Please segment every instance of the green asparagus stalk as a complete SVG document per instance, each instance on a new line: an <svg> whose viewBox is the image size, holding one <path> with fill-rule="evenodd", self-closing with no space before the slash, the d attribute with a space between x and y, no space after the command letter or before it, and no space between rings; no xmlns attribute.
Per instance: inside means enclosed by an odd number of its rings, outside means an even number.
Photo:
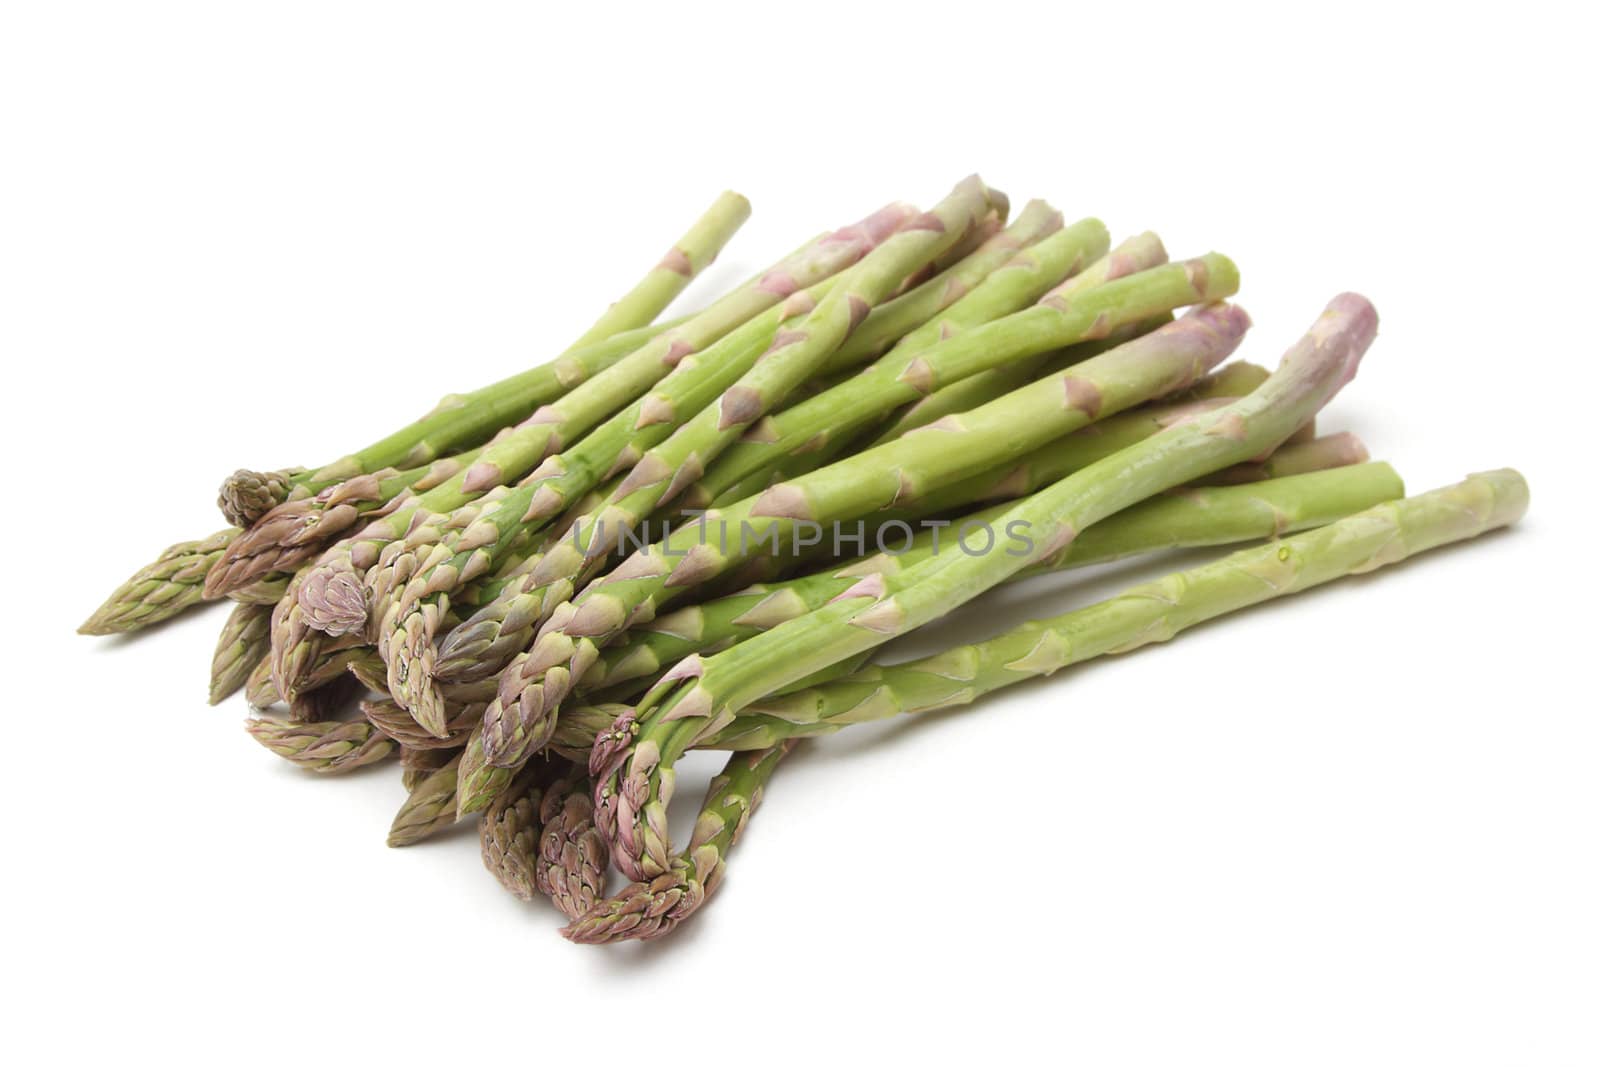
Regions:
<svg viewBox="0 0 1600 1067"><path fill-rule="evenodd" d="M461 759L458 754L444 766L428 775L415 785L393 819L387 840L389 847L404 847L412 845L447 829L455 823L457 770Z"/></svg>
<svg viewBox="0 0 1600 1067"><path fill-rule="evenodd" d="M679 323L674 322L625 332L604 341L570 350L552 362L540 365L470 393L445 396L427 415L380 441L313 471L298 468L269 472L241 469L225 480L219 491L218 505L230 523L244 528L254 524L279 504L309 496L349 479L396 468L421 468L438 459L483 442L503 428L523 420L542 405L553 401Z"/></svg>
<svg viewBox="0 0 1600 1067"><path fill-rule="evenodd" d="M725 190L687 233L672 246L657 265L625 295L609 307L591 327L574 342L573 348L605 340L619 333L648 325L678 296L693 278L712 262L725 244L750 216L750 204L744 196Z"/></svg>
<svg viewBox="0 0 1600 1067"><path fill-rule="evenodd" d="M235 605L225 622L214 652L209 685L209 703L214 706L243 687L251 672L269 654L271 606L242 603Z"/></svg>
<svg viewBox="0 0 1600 1067"><path fill-rule="evenodd" d="M1292 595L1351 574L1363 574L1438 547L1472 538L1515 522L1527 510L1528 488L1520 473L1506 469L1469 476L1465 481L1402 500L1385 503L1318 529L1231 554L1219 560L1140 585L1110 599L1020 627L994 639L889 667L872 666L842 679L785 696L755 701L713 739L718 745L773 744L774 740L834 732L847 724L967 704L988 692L1103 655L1120 653L1170 639L1189 627L1272 599Z"/></svg>
<svg viewBox="0 0 1600 1067"><path fill-rule="evenodd" d="M791 749L794 742L784 741L759 751L734 754L708 791L686 852L673 858L669 867L650 879L635 881L615 897L601 900L561 932L576 943L599 944L625 940L650 940L671 932L701 906L721 882L726 870L726 857L760 803L764 787L781 760Z"/></svg>
<svg viewBox="0 0 1600 1067"><path fill-rule="evenodd" d="M597 822L612 844L615 864L631 880L647 880L668 869L671 851L665 833L665 807L671 793L671 767L698 739L715 734L750 704L839 661L858 655L949 611L1028 566L1053 556L1096 522L1160 492L1269 451L1319 410L1352 376L1376 332L1377 315L1365 298L1345 293L1333 300L1306 337L1291 349L1277 372L1249 396L1179 425L1082 470L1012 506L1002 518L1001 530L1025 530L1028 549L933 558L900 574L869 575L824 608L789 621L711 657L691 657L667 673L639 704L640 728L636 742L606 754L604 770L598 773ZM492 704L485 716L486 729L496 710Z"/></svg>
<svg viewBox="0 0 1600 1067"><path fill-rule="evenodd" d="M396 746L367 723L358 721L325 721L294 723L265 718L246 719L246 730L266 748L302 768L323 774L339 774L386 759L395 752Z"/></svg>
<svg viewBox="0 0 1600 1067"><path fill-rule="evenodd" d="M239 531L229 528L197 541L180 542L169 547L152 563L142 568L124 583L79 627L78 632L87 635L106 635L131 632L166 620L201 602L203 598L203 582L208 571L220 558Z"/></svg>
<svg viewBox="0 0 1600 1067"><path fill-rule="evenodd" d="M735 193L725 191L646 276L554 361L466 396L447 397L430 415L375 444L313 472L295 470L262 474L241 470L223 483L218 502L230 523L246 528L300 489L308 495L341 481L387 468L413 468L485 439L497 428L516 423L648 340L636 332L648 326L700 271L706 267L750 215L749 201Z"/></svg>
<svg viewBox="0 0 1600 1067"><path fill-rule="evenodd" d="M1161 329L961 417L947 420L775 488L757 498L704 516L700 527L677 531L629 559L574 600L553 610L530 651L513 662L502 676L499 694L484 715L488 761L513 768L548 739L557 706L605 645L627 628L630 619L649 615L684 590L725 572L749 554L755 539L792 534L796 524L847 520L921 495L928 490L981 471L1114 412L1192 384L1237 346L1249 324L1242 310L1228 305L1206 305ZM564 544L545 554L546 564ZM705 536L713 528L723 536Z"/></svg>
<svg viewBox="0 0 1600 1067"><path fill-rule="evenodd" d="M1067 300L1116 278L1123 264L1136 268L1163 264L1167 255L1154 235L1147 235L1081 269L1105 249L1109 240L1103 223L1091 217L1074 224L1019 253L941 315L905 337L887 355L862 372L810 400L757 423L702 476L688 504L703 508L724 496L731 487L786 456L825 448L833 439L854 432L936 388L1024 355L1050 350L999 329L1018 312L1039 301L1056 301L1046 307L1054 325L1062 326L1062 345L1086 339L1097 316L1107 305L1096 305L1095 314L1075 317L1066 314ZM1110 304L1149 295L1161 282L1181 285L1177 299L1192 298L1192 289L1171 274L1143 279L1148 288L1137 294L1125 288L1112 291ZM1161 311L1177 305L1158 301ZM1089 284L1077 284L1078 277L1089 278ZM1121 318L1107 330L1124 324Z"/></svg>
<svg viewBox="0 0 1600 1067"><path fill-rule="evenodd" d="M1234 486L1172 490L1092 525L1060 552L1012 578L1045 571L1079 567L1168 548L1194 548L1276 536L1322 525L1404 494L1402 481L1388 464L1373 463ZM623 696L616 687L653 680L660 672L691 654L719 651L821 607L870 574L900 573L944 552L961 552L963 539L979 544L978 531L994 530L1011 505L1007 503L976 512L943 528L927 529L915 537L906 551L883 551L840 568L749 590L668 613L631 631L604 652L579 682L579 691L607 690L609 695Z"/></svg>

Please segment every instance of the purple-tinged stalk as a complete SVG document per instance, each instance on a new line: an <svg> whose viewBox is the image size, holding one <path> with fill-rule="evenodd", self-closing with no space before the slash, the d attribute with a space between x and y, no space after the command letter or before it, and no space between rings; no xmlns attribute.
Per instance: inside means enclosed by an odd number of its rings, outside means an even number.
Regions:
<svg viewBox="0 0 1600 1067"><path fill-rule="evenodd" d="M671 932L703 905L724 879L727 854L737 842L762 799L764 788L777 766L793 747L793 741L784 741L761 751L734 753L720 775L713 780L694 827L691 843L683 855L674 857L666 869L648 880L635 881L614 897L599 900L561 932L570 941L587 944L601 944L627 940L651 940Z"/></svg>
<svg viewBox="0 0 1600 1067"><path fill-rule="evenodd" d="M295 723L266 718L246 719L246 730L264 747L301 768L323 774L340 774L386 759L397 751L394 743L366 723L358 721L330 721Z"/></svg>

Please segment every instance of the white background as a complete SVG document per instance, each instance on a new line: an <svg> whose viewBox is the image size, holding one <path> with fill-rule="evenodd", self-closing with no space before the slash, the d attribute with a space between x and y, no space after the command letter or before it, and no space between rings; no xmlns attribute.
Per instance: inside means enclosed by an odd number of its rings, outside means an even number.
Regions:
<svg viewBox="0 0 1600 1067"><path fill-rule="evenodd" d="M1596 405L1592 41L1553 6L1143 4L368 5L320 3L7 4L0 28L0 327L8 402L6 862L4 1037L13 1063L144 1050L174 1062L244 1061L781 1062L797 1056L1052 1057L1095 1063L1591 1063L1600 1057L1599 729L1591 687L1593 458L1585 439ZM481 870L472 832L406 851L382 845L401 788L393 768L328 782L282 766L241 731L242 701L203 702L216 610L125 642L71 633L108 590L167 543L218 529L212 489L232 468L318 463L378 436L447 392L488 382L564 346L725 186L749 195L756 214L690 301L760 266L808 235L897 197L930 204L973 169L1012 194L1103 218L1117 236L1153 227L1177 256L1224 250L1240 264L1255 329L1241 354L1270 364L1340 289L1366 292L1383 314L1380 341L1321 425L1356 431L1420 491L1487 467L1517 465L1533 483L1533 511L1519 530L1203 628L1165 648L1091 665L935 720L865 729L799 750L777 775L716 899L678 935L654 946L603 950L567 945L551 908L518 905ZM1169 561L989 597L941 633L971 637L1111 591Z"/></svg>

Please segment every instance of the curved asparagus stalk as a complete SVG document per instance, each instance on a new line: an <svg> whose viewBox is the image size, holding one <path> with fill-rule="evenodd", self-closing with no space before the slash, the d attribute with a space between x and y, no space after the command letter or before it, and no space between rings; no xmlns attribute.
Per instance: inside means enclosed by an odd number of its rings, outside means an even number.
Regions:
<svg viewBox="0 0 1600 1067"><path fill-rule="evenodd" d="M817 283L855 262L906 223L913 210L893 204L866 219L809 244L675 328L662 333L603 372L537 411L486 449L470 467L401 508L395 510L328 551L298 592L309 628L338 634L360 628L367 619L359 581L385 545L401 537L419 515L447 513L496 486L517 481L545 457L560 451L592 427L648 390L683 360L794 293Z"/></svg>
<svg viewBox="0 0 1600 1067"><path fill-rule="evenodd" d="M387 839L389 847L404 847L415 844L448 828L455 823L457 770L461 757L457 755L441 768L423 777L412 789L393 819Z"/></svg>
<svg viewBox="0 0 1600 1067"><path fill-rule="evenodd" d="M131 632L171 618L202 601L204 577L240 531L230 528L196 541L181 542L168 547L155 561L139 570L125 582L79 627L78 632L87 635L106 635Z"/></svg>
<svg viewBox="0 0 1600 1067"><path fill-rule="evenodd" d="M343 773L386 759L396 751L395 744L363 721L284 722L267 718L246 719L246 731L266 748L302 768L323 774Z"/></svg>
<svg viewBox="0 0 1600 1067"><path fill-rule="evenodd" d="M1064 310L1070 297L1121 276L1125 264L1132 271L1165 263L1166 253L1153 234L1134 240L1110 257L1101 255L1110 242L1103 223L1090 217L1072 225L1020 252L937 318L904 337L886 356L855 376L790 409L759 421L701 477L688 504L703 508L725 495L729 489L786 456L817 450L941 386L1034 351L1048 351L1051 346L1036 349L1031 339L1020 346L998 326L1035 302L1055 300L1051 306ZM1178 280L1170 275L1145 279L1145 292L1113 291L1111 302L1137 299ZM1065 327L1063 345L1086 339L1095 316L1091 315ZM954 343L978 328L993 341Z"/></svg>
<svg viewBox="0 0 1600 1067"><path fill-rule="evenodd" d="M1088 528L1062 551L1012 578L1045 571L1079 567L1168 548L1194 548L1277 536L1322 525L1404 494L1403 483L1388 463L1373 463L1234 486L1173 490L1132 507ZM926 530L914 538L906 551L882 552L836 569L746 591L669 613L633 630L605 651L579 682L578 690L621 695L615 687L652 680L663 670L693 653L719 651L823 606L867 575L899 573L944 553L962 551L957 542L968 531L994 530L1011 506L1007 503L976 512L943 529Z"/></svg>
<svg viewBox="0 0 1600 1067"><path fill-rule="evenodd" d="M731 191L724 191L693 226L670 247L659 263L625 295L609 307L592 326L573 343L572 349L605 340L619 333L648 325L680 294L693 278L713 262L720 251L749 217L752 209L746 197Z"/></svg>
<svg viewBox="0 0 1600 1067"><path fill-rule="evenodd" d="M1334 301L1268 380L1247 397L1172 428L1082 470L1010 507L1000 528L1026 530L1027 550L944 556L892 575L869 575L825 607L789 621L713 657L690 657L671 671L640 701L638 738L630 745L597 746L590 765L597 782L597 822L612 843L615 865L632 880L649 880L667 869L671 854L664 813L672 792L672 766L687 748L724 728L748 705L835 663L871 649L949 611L1019 571L1054 555L1096 522L1160 492L1266 452L1295 431L1349 381L1376 332L1377 315L1365 298L1345 293Z"/></svg>
<svg viewBox="0 0 1600 1067"><path fill-rule="evenodd" d="M932 488L974 474L1114 412L1192 384L1235 349L1249 324L1240 308L1207 304L1168 326L968 414L922 430L775 488L757 498L704 516L699 527L676 532L628 560L573 601L554 609L531 649L504 672L498 697L485 713L486 752L490 763L513 768L547 740L557 706L606 645L628 627L630 619L647 617L686 588L722 574L751 553L751 541L792 530L795 522L821 523L849 519L920 496ZM563 545L545 554L548 562ZM705 536L713 528L724 536Z"/></svg>
<svg viewBox="0 0 1600 1067"><path fill-rule="evenodd" d="M271 606L242 603L235 605L225 622L213 655L209 687L209 703L214 706L243 687L251 672L269 654Z"/></svg>
<svg viewBox="0 0 1600 1067"><path fill-rule="evenodd" d="M576 943L597 944L628 940L649 940L667 934L698 910L721 883L726 867L726 857L760 803L765 785L794 742L785 740L760 751L735 754L711 784L685 854L674 858L668 868L648 881L636 881L615 897L599 901L561 932Z"/></svg>

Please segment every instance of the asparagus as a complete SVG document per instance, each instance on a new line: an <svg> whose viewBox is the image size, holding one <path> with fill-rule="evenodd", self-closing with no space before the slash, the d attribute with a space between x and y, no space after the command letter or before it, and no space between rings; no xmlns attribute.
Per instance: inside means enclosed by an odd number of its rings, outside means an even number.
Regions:
<svg viewBox="0 0 1600 1067"><path fill-rule="evenodd" d="M313 471L297 468L268 472L240 469L226 479L219 491L219 506L230 523L244 528L256 523L278 504L310 496L339 483L367 474L398 468L416 468L485 440L504 427L523 420L541 405L554 400L680 322L673 322L624 332L598 343L570 350L552 362L542 364L468 394L448 394L423 417L382 440Z"/></svg>
<svg viewBox="0 0 1600 1067"><path fill-rule="evenodd" d="M541 806L545 790L549 784L551 763L536 761L519 773L515 782L496 799L479 823L480 851L484 865L508 892L522 901L532 901L538 892L535 882L540 833L542 828Z"/></svg>
<svg viewBox="0 0 1600 1067"><path fill-rule="evenodd" d="M740 837L749 819L759 805L766 782L794 743L785 740L760 751L734 754L711 785L696 822L689 847L683 855L674 857L666 869L649 879L636 881L614 897L599 901L562 931L563 935L576 943L599 944L625 940L648 940L668 934L695 912L720 884L726 870L726 855Z"/></svg>
<svg viewBox="0 0 1600 1067"><path fill-rule="evenodd" d="M884 359L822 394L754 425L701 479L689 504L704 508L725 495L730 488L787 455L824 448L830 441L860 428L941 385L1002 364L1020 353L999 328L1013 314L1038 301L1059 300L1055 306L1065 313L1065 299L1121 276L1122 264L1138 269L1163 264L1167 254L1153 234L1123 245L1115 255L1102 257L1079 274L1084 263L1103 252L1109 241L1104 225L1091 217L1066 228L1017 255L939 317L903 338ZM1094 314L1067 325L1062 345L1086 338ZM988 341L956 343L953 339L986 324ZM976 355L984 361L967 366L960 359ZM1145 283L1178 281L1170 273ZM1122 299L1138 299L1134 293L1122 290Z"/></svg>
<svg viewBox="0 0 1600 1067"><path fill-rule="evenodd" d="M460 760L459 755L450 760L446 765L422 778L412 789L393 819L387 839L389 847L403 847L415 844L448 828L455 823L457 771Z"/></svg>
<svg viewBox="0 0 1600 1067"><path fill-rule="evenodd" d="M516 766L547 740L557 706L604 646L626 628L631 618L646 617L685 589L724 572L750 551L750 541L792 530L795 522L821 523L852 518L911 498L1077 429L1099 417L1189 385L1234 350L1248 326L1248 316L1230 305L1206 305L1161 329L968 414L924 429L768 491L758 498L703 516L700 527L676 532L628 560L573 601L553 610L531 649L508 667L484 718L487 759L498 766ZM725 536L704 536L714 522Z"/></svg>
<svg viewBox="0 0 1600 1067"><path fill-rule="evenodd" d="M419 726L408 711L389 698L362 701L360 710L376 729L396 742L409 748L451 750L462 747L480 720L485 705L481 703L459 705L446 721L446 729L443 736L437 736Z"/></svg>
<svg viewBox="0 0 1600 1067"><path fill-rule="evenodd" d="M396 745L365 722L355 721L285 722L268 718L253 718L246 721L246 731L266 748L302 768L324 774L340 774L386 759L395 752Z"/></svg>
<svg viewBox="0 0 1600 1067"><path fill-rule="evenodd" d="M182 542L169 546L155 561L139 570L116 590L77 630L81 634L97 636L131 632L166 620L201 602L203 582L206 574L238 533L237 529L227 529L200 540Z"/></svg>
<svg viewBox="0 0 1600 1067"><path fill-rule="evenodd" d="M223 483L218 502L231 524L247 528L301 487L310 493L360 475L392 467L419 467L451 450L483 440L498 427L519 421L641 345L654 334L643 330L716 255L750 215L749 201L738 194L725 191L646 276L554 361L468 395L446 397L431 414L375 444L313 472L294 470L261 474L241 469Z"/></svg>
<svg viewBox="0 0 1600 1067"><path fill-rule="evenodd" d="M209 688L209 703L215 705L243 687L254 668L266 658L270 641L270 606L242 603L236 605L225 622L213 656Z"/></svg>
<svg viewBox="0 0 1600 1067"><path fill-rule="evenodd" d="M1403 494L1400 478L1387 463L1373 463L1234 486L1170 490L1091 526L1059 553L1012 577L1097 563L1167 548L1192 548L1270 537L1325 524ZM837 569L748 590L663 615L635 629L606 650L580 680L577 689L593 692L652 680L659 673L692 653L722 650L826 604L867 575L902 572L942 553L961 551L956 542L966 530L993 529L1011 505L1001 504L965 517L946 529L930 529L913 538L907 551L881 552Z"/></svg>
<svg viewBox="0 0 1600 1067"><path fill-rule="evenodd" d="M1354 574L1364 574L1440 546L1465 540L1513 523L1527 510L1528 487L1518 472L1504 469L1469 476L1462 482L1402 500L1384 503L1316 530L1235 552L1216 561L1142 584L1112 598L1050 618L1026 624L996 638L893 666L872 667L817 687L750 703L715 739L720 745L773 744L775 739L830 733L852 723L967 704L988 692L1102 655L1120 653L1167 640L1198 623Z"/></svg>
<svg viewBox="0 0 1600 1067"><path fill-rule="evenodd" d="M621 332L648 325L681 293L688 283L715 259L719 251L750 216L750 204L744 196L725 190L701 218L671 247L658 264L625 295L609 307L591 327L575 341L572 348L603 341Z"/></svg>
<svg viewBox="0 0 1600 1067"><path fill-rule="evenodd" d="M589 912L603 895L609 852L604 840L594 825L590 777L580 769L562 776L544 794L541 801L538 858L534 866L535 885L569 920L575 920Z"/></svg>
<svg viewBox="0 0 1600 1067"><path fill-rule="evenodd" d="M697 739L716 733L753 702L837 662L862 653L943 614L1034 563L1048 559L1094 523L1162 491L1266 452L1294 432L1350 379L1376 332L1377 316L1369 302L1353 293L1335 297L1308 334L1287 353L1278 371L1248 397L1174 427L1088 467L1012 506L1001 519L1004 530L1020 524L1031 544L1027 552L994 551L977 556L947 554L894 575L868 575L826 607L784 623L712 657L691 657L667 673L639 704L640 730L632 746L614 746L603 769L590 764L597 781L597 822L612 844L615 863L627 878L644 881L666 870L671 857L664 814L672 789L672 765ZM492 704L485 717L486 726L496 712Z"/></svg>
<svg viewBox="0 0 1600 1067"><path fill-rule="evenodd" d="M893 204L859 222L812 242L679 326L662 333L603 372L540 409L488 447L470 467L331 549L317 565L319 573L301 584L297 591L307 628L338 633L356 628L366 621L359 591L360 578L384 545L401 537L419 515L449 512L491 488L517 480L542 459L574 441L594 425L645 392L687 356L700 350L773 305L850 265L908 223L912 210Z"/></svg>

